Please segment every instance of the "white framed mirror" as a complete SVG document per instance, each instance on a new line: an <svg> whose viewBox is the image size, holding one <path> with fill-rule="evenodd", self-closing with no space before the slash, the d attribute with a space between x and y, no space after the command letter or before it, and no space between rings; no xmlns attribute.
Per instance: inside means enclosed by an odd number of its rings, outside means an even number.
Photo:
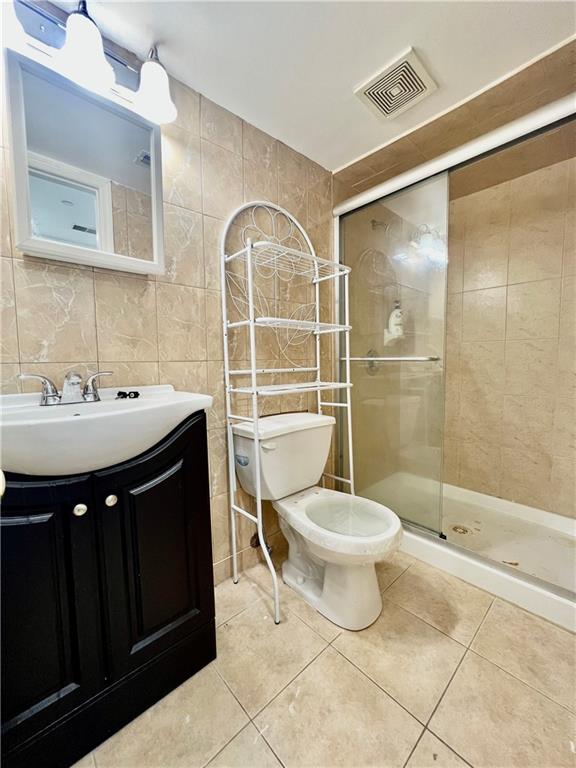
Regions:
<svg viewBox="0 0 576 768"><path fill-rule="evenodd" d="M15 245L26 254L68 262L144 274L164 273L161 150L160 128L132 111L84 89L50 69L13 51L7 50L6 64L10 122L11 167L15 205Z"/></svg>

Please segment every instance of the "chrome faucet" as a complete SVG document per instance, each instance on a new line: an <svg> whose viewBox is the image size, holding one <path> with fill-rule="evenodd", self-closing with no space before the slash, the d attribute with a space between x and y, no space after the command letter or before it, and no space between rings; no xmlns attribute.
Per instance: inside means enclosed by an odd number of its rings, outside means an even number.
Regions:
<svg viewBox="0 0 576 768"><path fill-rule="evenodd" d="M39 380L42 384L42 389L40 405L45 406L86 402L100 402L100 396L98 391L97 382L98 377L112 375L112 371L98 372L89 376L82 388L82 377L79 373L72 371L67 374L64 381L61 394L49 377L37 374L25 373L20 374L18 378L22 380Z"/></svg>

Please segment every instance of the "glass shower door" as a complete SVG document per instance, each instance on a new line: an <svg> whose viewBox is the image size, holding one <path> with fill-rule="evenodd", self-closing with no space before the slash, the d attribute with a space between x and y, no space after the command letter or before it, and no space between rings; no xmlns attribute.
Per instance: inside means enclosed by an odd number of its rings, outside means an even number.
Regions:
<svg viewBox="0 0 576 768"><path fill-rule="evenodd" d="M350 290L351 353L354 472L356 493L391 507L404 521L441 533L441 474L442 470L443 376L446 288L448 207L448 176L444 173L342 216L340 223L340 251L343 262L351 266Z"/></svg>

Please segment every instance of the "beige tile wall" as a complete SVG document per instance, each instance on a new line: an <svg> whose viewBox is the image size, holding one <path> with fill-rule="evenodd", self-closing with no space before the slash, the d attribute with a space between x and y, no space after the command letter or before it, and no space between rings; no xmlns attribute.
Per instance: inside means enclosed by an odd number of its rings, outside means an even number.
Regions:
<svg viewBox="0 0 576 768"><path fill-rule="evenodd" d="M576 190L576 159L568 159L452 201L450 205L445 420L445 481L568 516L576 516L575 504L576 424L576 338L576 260L574 237Z"/></svg>
<svg viewBox="0 0 576 768"><path fill-rule="evenodd" d="M330 258L332 251L331 235L332 175L302 155L181 84L173 82L173 96L178 108L177 122L163 129L164 203L166 274L157 278L63 264L24 256L12 246L9 223L5 171L9 152L2 146L0 189L2 197L0 252L2 303L1 365L3 393L20 391L16 376L21 371L44 372L61 384L66 371L114 370L112 385L171 383L178 389L208 392L214 396L214 406L208 415L215 574L219 581L231 572L225 462L225 439L218 241L224 218L245 200L264 199L280 203L298 217L307 229L319 254ZM253 525L242 525L239 532L243 566L255 562L255 550L248 548ZM275 519L267 509L269 539L279 556L284 546ZM305 407L301 402L290 405Z"/></svg>

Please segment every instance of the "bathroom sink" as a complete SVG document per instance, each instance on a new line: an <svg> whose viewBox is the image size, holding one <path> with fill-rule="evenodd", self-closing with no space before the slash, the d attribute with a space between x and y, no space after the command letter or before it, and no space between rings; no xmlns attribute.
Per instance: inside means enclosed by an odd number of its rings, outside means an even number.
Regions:
<svg viewBox="0 0 576 768"><path fill-rule="evenodd" d="M101 401L48 406L39 406L39 393L0 396L0 402L2 471L33 475L68 475L102 469L130 459L151 448L194 412L212 407L212 396L201 394L175 391L171 385L131 387L141 394L137 399L115 399L119 388L100 388Z"/></svg>

